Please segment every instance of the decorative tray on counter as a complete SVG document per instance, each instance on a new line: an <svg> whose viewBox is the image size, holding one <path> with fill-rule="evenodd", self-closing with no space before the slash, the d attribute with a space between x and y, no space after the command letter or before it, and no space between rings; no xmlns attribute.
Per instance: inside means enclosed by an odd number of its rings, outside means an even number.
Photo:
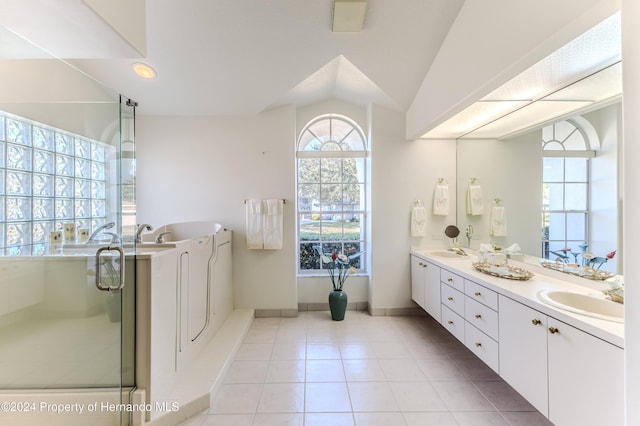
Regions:
<svg viewBox="0 0 640 426"><path fill-rule="evenodd" d="M571 265L560 262L557 262L545 260L540 260L540 265L546 268L573 275L597 281L602 281L612 277L615 275L607 271L602 270Z"/></svg>
<svg viewBox="0 0 640 426"><path fill-rule="evenodd" d="M486 274L502 278L514 280L519 280L523 281L528 280L534 276L533 273L525 269L509 265L499 266L486 262L473 262L472 265L475 269Z"/></svg>

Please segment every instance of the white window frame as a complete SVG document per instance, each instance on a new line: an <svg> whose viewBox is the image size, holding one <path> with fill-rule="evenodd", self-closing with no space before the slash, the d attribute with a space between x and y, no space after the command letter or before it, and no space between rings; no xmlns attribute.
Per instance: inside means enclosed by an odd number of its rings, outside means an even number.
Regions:
<svg viewBox="0 0 640 426"><path fill-rule="evenodd" d="M317 209L301 209L301 204L299 199L300 189L299 168L301 159L309 159L316 158L321 159L339 158L343 159L354 158L363 159L362 165L363 169L357 173L362 176L362 180L357 182L362 188L360 207L356 210L338 210L338 214L349 214L358 215L362 218L360 224L360 250L364 250L368 243L367 231L368 227L367 200L367 162L368 152L365 134L355 121L345 116L337 114L325 114L314 118L304 126L299 135L296 145L296 251L296 267L298 275L307 276L322 275L326 274L323 263L319 261L319 269L301 269L301 245L308 242L300 240L301 228L301 216L306 215L318 215L322 224L322 216L327 214L327 211L323 211L321 206ZM352 126L352 130L358 133L363 149L358 150L312 151L301 149L303 135L314 125L325 120L329 120L331 130L331 120L339 120ZM362 275L367 274L367 266L365 256L359 258L360 266L356 273ZM336 140L331 133L327 135L313 135L319 138L328 138L321 144L330 143L337 143L339 146L342 140ZM319 240L313 240L308 243L317 242L321 247L324 241L320 232ZM339 181L331 184L343 184L352 182ZM337 240L327 240L326 243L337 243ZM343 240L343 243L355 242L355 240ZM322 185L322 176L319 180L316 184ZM302 184L309 184L309 181Z"/></svg>

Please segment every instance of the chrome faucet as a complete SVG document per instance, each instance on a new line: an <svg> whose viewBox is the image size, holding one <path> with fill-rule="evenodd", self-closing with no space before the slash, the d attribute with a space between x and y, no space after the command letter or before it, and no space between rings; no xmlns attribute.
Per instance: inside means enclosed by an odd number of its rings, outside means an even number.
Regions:
<svg viewBox="0 0 640 426"><path fill-rule="evenodd" d="M136 231L136 238L135 240L137 244L143 243L142 238L142 234L144 230L151 231L153 230L153 227L149 224L140 224L142 225L138 225L138 227Z"/></svg>
<svg viewBox="0 0 640 426"><path fill-rule="evenodd" d="M165 236L172 233L171 231L167 231L159 234L156 238L155 242L160 244L166 242L165 240Z"/></svg>
<svg viewBox="0 0 640 426"><path fill-rule="evenodd" d="M120 238L118 234L110 232L105 232L102 234L111 236L111 243L119 244L120 242Z"/></svg>
<svg viewBox="0 0 640 426"><path fill-rule="evenodd" d="M107 229L110 229L115 226L115 222L109 222L100 226L92 233L88 239L85 244L94 243L96 242L96 239L98 235L102 232ZM112 236L112 241L113 239L113 234Z"/></svg>

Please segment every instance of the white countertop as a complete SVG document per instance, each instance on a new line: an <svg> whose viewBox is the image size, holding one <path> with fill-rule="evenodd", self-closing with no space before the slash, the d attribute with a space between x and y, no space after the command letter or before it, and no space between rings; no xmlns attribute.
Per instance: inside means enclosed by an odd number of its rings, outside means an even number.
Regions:
<svg viewBox="0 0 640 426"><path fill-rule="evenodd" d="M513 280L496 277L480 272L473 268L472 263L478 259L469 250L465 249L469 256L457 258L446 258L428 255L435 250L423 249L412 249L411 254L433 263L456 274L468 279L541 312L619 347L624 349L624 324L591 317L553 307L541 301L538 297L538 293L543 290L564 290L604 297L599 288L605 288L606 284L568 276L565 280L563 274L548 270L540 266L509 260L510 264L524 268L534 273L534 277L526 281Z"/></svg>

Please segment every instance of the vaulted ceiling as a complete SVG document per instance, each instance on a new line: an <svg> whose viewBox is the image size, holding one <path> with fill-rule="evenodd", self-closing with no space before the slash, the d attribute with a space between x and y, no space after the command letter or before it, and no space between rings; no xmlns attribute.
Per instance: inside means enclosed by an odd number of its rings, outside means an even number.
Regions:
<svg viewBox="0 0 640 426"><path fill-rule="evenodd" d="M143 82L131 72L131 59L73 59L72 63L109 86L140 102L140 112L144 114L221 115L256 113L283 103L305 104L326 93L362 105L378 100L390 107L404 111L408 108L464 0L414 0L368 1L363 31L355 33L332 33L332 0L281 0L259 1L221 0L147 0L147 55L143 60L157 71L157 79Z"/></svg>

